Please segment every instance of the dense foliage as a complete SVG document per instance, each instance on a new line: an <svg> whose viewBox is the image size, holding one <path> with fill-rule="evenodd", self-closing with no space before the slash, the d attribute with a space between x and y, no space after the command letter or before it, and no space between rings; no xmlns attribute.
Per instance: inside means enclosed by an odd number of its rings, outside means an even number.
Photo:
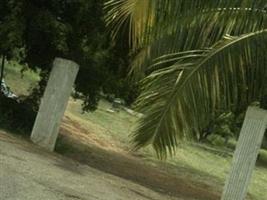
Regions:
<svg viewBox="0 0 267 200"><path fill-rule="evenodd" d="M0 2L0 9L1 13L0 20L0 39L1 37L0 52L3 55L8 55L8 59L14 58L27 65L32 69L41 68L44 74L48 74L51 68L52 63L55 57L61 57L73 60L80 65L80 70L76 81L75 88L78 93L82 95L85 110L94 110L96 108L100 93L103 90L108 93L113 93L119 97L125 98L130 104L135 97L135 88L133 83L125 78L127 74L128 58L129 49L127 41L117 44L110 42L109 36L105 29L105 25L103 21L103 0L97 0L4 0ZM34 95L39 94L41 95L46 81L44 80L40 82L39 92L35 91ZM121 59L114 59L119 56Z"/></svg>
<svg viewBox="0 0 267 200"><path fill-rule="evenodd" d="M137 101L137 108L144 114L135 133L134 141L137 148L152 144L159 156L163 157L174 152L180 141L193 138L200 139L205 135L205 129L209 128L211 122L224 113L233 113L236 118L246 110L247 106L254 102L260 102L261 107L266 106L266 97L267 59L266 55L267 47L267 23L266 0L175 0L118 0L109 0L106 4L107 13L106 20L116 38L118 31L127 27L131 36L130 41L133 52L137 55L132 65L132 71L134 75L142 79L142 91Z"/></svg>
<svg viewBox="0 0 267 200"><path fill-rule="evenodd" d="M37 112L33 108L31 99L27 99L20 102L20 103L13 99L5 97L4 95L0 94L0 124L1 128L7 129L20 134L29 134L33 126Z"/></svg>

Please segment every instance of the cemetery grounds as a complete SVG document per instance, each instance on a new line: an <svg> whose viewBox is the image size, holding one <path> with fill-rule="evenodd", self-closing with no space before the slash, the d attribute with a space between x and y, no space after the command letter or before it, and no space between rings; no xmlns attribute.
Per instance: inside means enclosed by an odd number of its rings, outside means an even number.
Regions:
<svg viewBox="0 0 267 200"><path fill-rule="evenodd" d="M164 161L159 161L156 157L152 149L148 147L137 152L131 150L131 135L138 118L129 114L123 110L112 113L106 111L111 108L111 104L105 100L101 100L98 109L93 113L84 113L81 108L81 100L70 99L60 131L60 136L56 146L56 151L60 154L99 170L131 181L151 189L156 192L178 197L187 197L190 199L218 199L222 192L225 179L229 172L233 150L224 148L219 146L215 147L204 144L181 144L175 156ZM6 81L15 94L20 95L25 95L38 80L38 73L27 71L21 76L21 66L15 63L9 63L6 72ZM261 155L256 168L250 185L248 198L254 200L267 200L267 151L261 149ZM231 141L233 147L235 142Z"/></svg>

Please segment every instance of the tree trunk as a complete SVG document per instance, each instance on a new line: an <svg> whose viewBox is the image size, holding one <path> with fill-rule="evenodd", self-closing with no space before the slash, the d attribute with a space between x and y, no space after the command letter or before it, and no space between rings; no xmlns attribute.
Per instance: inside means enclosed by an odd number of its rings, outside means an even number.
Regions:
<svg viewBox="0 0 267 200"><path fill-rule="evenodd" d="M5 56L3 53L2 58L2 63L1 68L0 81L1 85L2 83L2 81L4 76L4 72L5 60Z"/></svg>

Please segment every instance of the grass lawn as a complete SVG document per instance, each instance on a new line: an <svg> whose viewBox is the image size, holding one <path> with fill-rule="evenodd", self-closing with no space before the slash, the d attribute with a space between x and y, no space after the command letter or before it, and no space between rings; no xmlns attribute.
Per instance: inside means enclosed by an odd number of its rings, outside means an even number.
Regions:
<svg viewBox="0 0 267 200"><path fill-rule="evenodd" d="M11 89L15 94L20 95L25 95L29 94L30 90L38 83L39 78L38 73L31 70L26 70L25 72L21 73L22 67L18 64L15 62L9 61L11 62L6 62L6 64L4 76L6 83Z"/></svg>
<svg viewBox="0 0 267 200"><path fill-rule="evenodd" d="M111 104L105 100L101 100L99 104L99 108L95 112L83 113L81 107L81 101L79 100L75 101L71 99L69 102L68 107L66 114L76 118L81 123L88 128L93 128L87 126L92 124L95 128L94 132L97 132L98 135L107 139L112 139L119 142L123 145L129 145L130 140L129 133L131 133L134 127L135 121L136 123L137 118L133 116L122 110L118 112L113 113L107 112L107 109L111 108ZM90 124L87 122L90 121Z"/></svg>
<svg viewBox="0 0 267 200"><path fill-rule="evenodd" d="M157 160L153 152L150 147L144 149L139 152L150 165L157 165L167 171L181 175L198 181L216 185L218 192L222 189L226 177L229 172L231 161L231 156L218 154L196 145L184 144L179 147L176 155L172 158L168 158L165 162ZM125 149L130 149L130 135L138 119L123 111L112 113L105 111L112 106L107 101L103 100L100 102L98 110L92 113L83 113L81 109L81 101L70 99L66 114L69 117L77 121L85 128L93 132L101 139L109 141L116 141L116 145L117 145ZM39 80L38 75L30 71L25 72L24 77L21 79L20 70L21 70L20 66L14 63L8 63L6 71L6 82L16 94L27 94L30 88ZM251 199L258 200L267 200L267 152L263 150L261 152L261 162L258 163L254 173L252 182L249 190Z"/></svg>

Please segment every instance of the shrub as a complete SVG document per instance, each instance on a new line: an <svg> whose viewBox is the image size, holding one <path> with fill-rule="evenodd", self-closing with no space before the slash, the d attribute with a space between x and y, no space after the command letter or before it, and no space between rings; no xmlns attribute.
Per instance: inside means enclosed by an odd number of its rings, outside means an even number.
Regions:
<svg viewBox="0 0 267 200"><path fill-rule="evenodd" d="M22 134L28 134L30 133L34 123L35 119L37 113L33 108L32 100L28 98L29 99L20 100L19 102L13 99L8 98L1 94L0 95L0 127L8 130L12 130L12 132L16 132Z"/></svg>

